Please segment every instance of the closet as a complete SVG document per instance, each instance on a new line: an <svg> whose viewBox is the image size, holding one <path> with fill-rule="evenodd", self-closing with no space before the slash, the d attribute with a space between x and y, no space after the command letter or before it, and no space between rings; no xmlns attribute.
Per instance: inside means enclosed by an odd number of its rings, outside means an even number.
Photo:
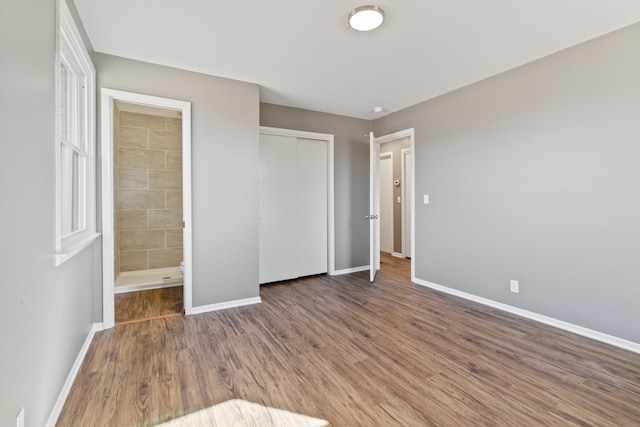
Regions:
<svg viewBox="0 0 640 427"><path fill-rule="evenodd" d="M288 134L265 133L261 131L259 144L260 160L260 178L259 268L260 284L328 272L328 223L329 141L302 137Z"/></svg>

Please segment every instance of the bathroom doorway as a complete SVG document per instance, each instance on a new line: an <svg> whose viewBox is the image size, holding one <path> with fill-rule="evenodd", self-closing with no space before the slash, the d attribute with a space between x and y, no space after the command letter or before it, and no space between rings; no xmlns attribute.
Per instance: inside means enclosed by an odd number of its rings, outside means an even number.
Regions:
<svg viewBox="0 0 640 427"><path fill-rule="evenodd" d="M105 328L118 324L169 316L181 315L191 307L190 268L190 107L189 103L102 89L102 122L110 125L102 126L103 228L103 320Z"/></svg>

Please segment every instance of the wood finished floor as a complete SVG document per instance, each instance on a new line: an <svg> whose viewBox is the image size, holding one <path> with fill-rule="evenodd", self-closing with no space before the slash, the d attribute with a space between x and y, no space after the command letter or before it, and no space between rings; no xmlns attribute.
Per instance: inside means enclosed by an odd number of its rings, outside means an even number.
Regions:
<svg viewBox="0 0 640 427"><path fill-rule="evenodd" d="M368 283L368 271L344 276L319 276L265 286L261 290L262 304L185 317L176 317L123 325L96 335L59 419L57 426L152 426L175 419L175 425L182 425L179 418L236 398L328 421L333 426L640 426L640 356L481 305L411 284L408 278L409 262L385 256L376 284ZM258 425L257 421L229 424L214 419L207 425Z"/></svg>
<svg viewBox="0 0 640 427"><path fill-rule="evenodd" d="M115 320L116 324L147 320L165 316L178 315L183 313L183 286L176 286L165 288L124 293L115 295Z"/></svg>

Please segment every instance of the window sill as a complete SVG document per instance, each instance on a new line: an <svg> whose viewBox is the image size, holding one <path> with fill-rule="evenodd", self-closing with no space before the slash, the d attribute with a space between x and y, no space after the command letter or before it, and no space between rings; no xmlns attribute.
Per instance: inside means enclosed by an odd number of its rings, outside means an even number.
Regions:
<svg viewBox="0 0 640 427"><path fill-rule="evenodd" d="M71 247L67 249L64 253L56 253L54 257L54 264L56 268L92 244L100 235L100 233L94 233L89 235L84 239L79 241Z"/></svg>

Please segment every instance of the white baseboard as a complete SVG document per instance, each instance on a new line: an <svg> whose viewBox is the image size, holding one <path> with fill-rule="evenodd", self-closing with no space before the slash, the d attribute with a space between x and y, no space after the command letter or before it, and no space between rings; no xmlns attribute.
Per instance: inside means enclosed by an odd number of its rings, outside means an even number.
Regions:
<svg viewBox="0 0 640 427"><path fill-rule="evenodd" d="M392 252L391 255L394 257L401 258L405 258L405 256L401 253L396 252Z"/></svg>
<svg viewBox="0 0 640 427"><path fill-rule="evenodd" d="M46 427L55 427L64 405L67 399L73 384L96 332L103 330L103 323L94 323L91 328L81 348L62 388L54 406L46 423Z"/></svg>
<svg viewBox="0 0 640 427"><path fill-rule="evenodd" d="M175 283L148 284L133 285L123 286L118 286L114 287L114 294L118 294L148 290L166 288L172 287L183 286L182 280L181 282Z"/></svg>
<svg viewBox="0 0 640 427"><path fill-rule="evenodd" d="M193 307L185 313L188 315L199 314L215 311L249 305L261 303L261 297L255 297L253 298L249 298L208 305L203 306Z"/></svg>
<svg viewBox="0 0 640 427"><path fill-rule="evenodd" d="M412 281L417 284L423 286L449 294L508 312L523 317L592 339L636 353L640 354L640 344L596 331L550 317L495 301L453 289L417 278L413 278Z"/></svg>
<svg viewBox="0 0 640 427"><path fill-rule="evenodd" d="M341 275L353 273L363 271L369 270L369 265L365 265L367 266L363 266L346 269L338 270L333 271L330 275Z"/></svg>

